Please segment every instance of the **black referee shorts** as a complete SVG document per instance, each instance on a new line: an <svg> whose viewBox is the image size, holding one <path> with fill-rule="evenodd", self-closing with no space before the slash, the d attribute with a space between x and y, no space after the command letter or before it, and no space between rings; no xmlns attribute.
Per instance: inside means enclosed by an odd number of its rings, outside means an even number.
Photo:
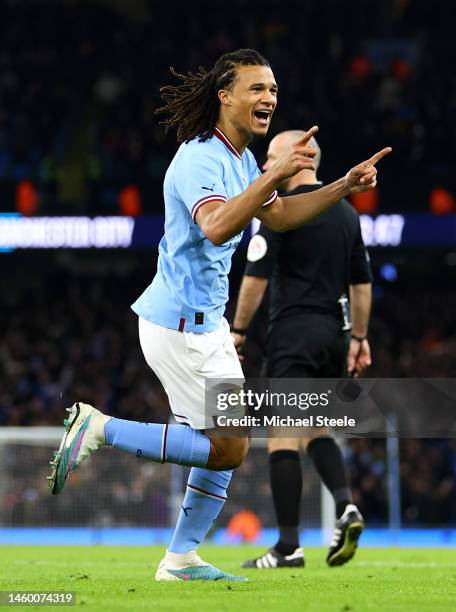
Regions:
<svg viewBox="0 0 456 612"><path fill-rule="evenodd" d="M264 376L268 378L338 378L347 376L347 366L346 362L350 339L350 333L342 331L342 322L333 314L309 313L304 315L289 317L275 322L269 327L266 345L266 358L263 370Z"/></svg>

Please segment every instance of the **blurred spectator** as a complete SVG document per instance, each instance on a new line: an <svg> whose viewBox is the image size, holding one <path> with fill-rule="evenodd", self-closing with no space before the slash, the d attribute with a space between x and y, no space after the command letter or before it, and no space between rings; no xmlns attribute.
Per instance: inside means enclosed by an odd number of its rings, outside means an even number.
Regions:
<svg viewBox="0 0 456 612"><path fill-rule="evenodd" d="M431 212L435 214L454 214L456 210L456 204L455 199L449 191L443 187L436 187L430 192L429 203Z"/></svg>

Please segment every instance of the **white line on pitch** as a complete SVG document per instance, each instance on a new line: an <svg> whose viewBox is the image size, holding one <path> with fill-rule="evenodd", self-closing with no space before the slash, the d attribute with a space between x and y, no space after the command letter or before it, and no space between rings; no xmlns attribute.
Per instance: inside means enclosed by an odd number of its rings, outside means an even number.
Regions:
<svg viewBox="0 0 456 612"><path fill-rule="evenodd" d="M352 563L352 566L371 567L392 567L415 568L456 568L456 563L448 563L426 562L419 562L387 561L383 561L361 562L362 561Z"/></svg>

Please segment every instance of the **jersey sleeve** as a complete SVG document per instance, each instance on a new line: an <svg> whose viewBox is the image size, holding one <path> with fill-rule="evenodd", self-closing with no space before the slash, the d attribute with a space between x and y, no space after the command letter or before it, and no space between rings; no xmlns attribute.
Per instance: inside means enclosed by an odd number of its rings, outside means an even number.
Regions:
<svg viewBox="0 0 456 612"><path fill-rule="evenodd" d="M357 232L351 255L350 264L350 284L370 283L373 279L369 255L363 241L359 219L359 216L357 219Z"/></svg>
<svg viewBox="0 0 456 612"><path fill-rule="evenodd" d="M250 169L251 167L250 176L250 184L256 179L262 175L262 173L258 166L253 154L251 154L249 160L250 158ZM264 207L268 206L274 202L278 196L277 190L274 190L268 198L261 206Z"/></svg>
<svg viewBox="0 0 456 612"><path fill-rule="evenodd" d="M201 153L193 149L186 152L184 156L180 159L174 175L175 189L191 214L194 221L197 212L203 205L212 202L226 202L228 198L223 180L223 166L221 162L212 156L206 151Z"/></svg>
<svg viewBox="0 0 456 612"><path fill-rule="evenodd" d="M273 231L261 224L259 231L250 240L247 251L247 262L244 274L251 276L256 276L269 279L272 275L273 270L277 260L283 236L283 234Z"/></svg>

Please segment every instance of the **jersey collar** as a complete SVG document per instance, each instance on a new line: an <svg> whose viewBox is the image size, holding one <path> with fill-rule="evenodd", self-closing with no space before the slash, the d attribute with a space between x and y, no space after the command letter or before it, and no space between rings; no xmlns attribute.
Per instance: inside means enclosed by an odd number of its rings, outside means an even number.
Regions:
<svg viewBox="0 0 456 612"><path fill-rule="evenodd" d="M217 127L216 127L214 131L214 135L225 144L225 145L238 159L242 159L240 154L239 154L234 146L223 132Z"/></svg>

